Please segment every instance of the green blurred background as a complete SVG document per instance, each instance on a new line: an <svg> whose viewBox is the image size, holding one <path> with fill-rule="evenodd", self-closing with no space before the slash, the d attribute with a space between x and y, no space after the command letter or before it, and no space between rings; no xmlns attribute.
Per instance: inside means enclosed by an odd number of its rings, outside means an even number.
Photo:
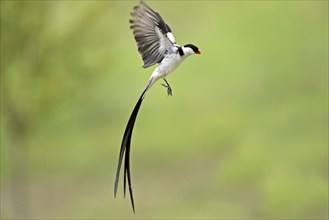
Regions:
<svg viewBox="0 0 329 220"><path fill-rule="evenodd" d="M147 1L149 5L159 12L171 27L179 44L193 43L201 49L203 55L190 57L168 79L173 89L173 97L167 97L166 90L158 82L148 93L137 119L132 142L131 164L137 214L132 213L129 199L123 199L122 180L116 200L113 195L113 185L122 136L130 114L154 67L141 69L142 62L129 27L130 12L137 1L1 1L1 218L88 218L306 218L328 218L328 5L328 1Z"/></svg>

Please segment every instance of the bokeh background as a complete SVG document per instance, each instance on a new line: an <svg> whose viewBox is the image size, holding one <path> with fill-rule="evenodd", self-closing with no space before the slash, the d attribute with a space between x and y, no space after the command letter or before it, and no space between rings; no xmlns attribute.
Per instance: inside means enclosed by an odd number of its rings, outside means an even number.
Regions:
<svg viewBox="0 0 329 220"><path fill-rule="evenodd" d="M128 198L123 199L123 184L121 180L117 200L113 195L113 187L121 139L130 114L154 67L144 69L128 23L131 10L138 1L1 1L1 218L47 219L62 218L82 219L111 218L302 218L328 218L328 1L147 1L149 5L159 12L171 27L179 44L193 43L201 49L203 55L190 57L168 79L173 89L173 97L167 97L166 89L156 83L147 95L137 119L132 142L131 162L136 211L134 215Z"/></svg>

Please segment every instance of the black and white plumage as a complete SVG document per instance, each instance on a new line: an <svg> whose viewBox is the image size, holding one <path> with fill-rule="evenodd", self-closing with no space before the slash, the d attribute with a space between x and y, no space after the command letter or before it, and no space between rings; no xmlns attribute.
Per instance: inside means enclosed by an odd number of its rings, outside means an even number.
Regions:
<svg viewBox="0 0 329 220"><path fill-rule="evenodd" d="M148 7L145 3L141 2L140 6L135 6L134 10L131 14L135 19L130 20L131 26L130 26L133 31L134 36L138 46L138 50L141 55L144 62L143 68L151 66L162 61L166 53L174 52L174 47L173 47L176 43L171 31L170 27L166 24L159 14Z"/></svg>
<svg viewBox="0 0 329 220"><path fill-rule="evenodd" d="M200 50L193 44L187 44L181 47L177 44L169 26L164 21L161 16L142 1L141 1L139 5L135 6L131 14L133 18L130 20L131 26L129 27L133 30L133 34L138 47L138 50L144 62L143 67L146 68L155 64L159 64L153 72L144 91L142 93L130 117L125 130L121 146L114 188L114 196L116 197L121 167L123 158L124 158L124 197L126 193L126 183L128 182L130 198L133 210L135 213L135 208L131 183L130 166L130 148L131 138L135 121L140 107L145 96L150 87L159 79L163 78L166 84L161 84L167 88L167 94L172 96L172 90L165 77L176 69L187 56L194 54L201 54Z"/></svg>

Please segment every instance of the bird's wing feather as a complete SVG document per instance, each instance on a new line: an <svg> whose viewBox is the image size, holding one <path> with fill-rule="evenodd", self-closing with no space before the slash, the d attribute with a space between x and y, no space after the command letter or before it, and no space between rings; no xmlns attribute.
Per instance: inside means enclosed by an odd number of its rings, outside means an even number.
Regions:
<svg viewBox="0 0 329 220"><path fill-rule="evenodd" d="M148 6L142 1L139 5L134 7L133 12L130 14L134 17L130 21L131 25L130 27L133 31L134 37L138 46L138 50L142 57L144 63L143 67L145 68L153 65L162 61L166 53L171 53L175 51L174 47L176 43L171 31L170 27L166 24L160 15Z"/></svg>

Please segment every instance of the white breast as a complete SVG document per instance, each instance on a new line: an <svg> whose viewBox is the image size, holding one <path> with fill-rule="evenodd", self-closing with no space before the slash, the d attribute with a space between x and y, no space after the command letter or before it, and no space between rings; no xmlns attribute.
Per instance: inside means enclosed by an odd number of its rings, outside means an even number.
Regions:
<svg viewBox="0 0 329 220"><path fill-rule="evenodd" d="M170 74L172 72L184 61L187 56L180 56L179 53L170 53L172 54L167 54L165 58L164 58L156 69L155 69L150 78L149 85L150 86L154 84L158 79L164 78Z"/></svg>
<svg viewBox="0 0 329 220"><path fill-rule="evenodd" d="M162 77L165 77L175 70L182 62L185 58L183 55L183 57L181 56L177 53L176 53L165 57L157 68L156 68L159 73Z"/></svg>

